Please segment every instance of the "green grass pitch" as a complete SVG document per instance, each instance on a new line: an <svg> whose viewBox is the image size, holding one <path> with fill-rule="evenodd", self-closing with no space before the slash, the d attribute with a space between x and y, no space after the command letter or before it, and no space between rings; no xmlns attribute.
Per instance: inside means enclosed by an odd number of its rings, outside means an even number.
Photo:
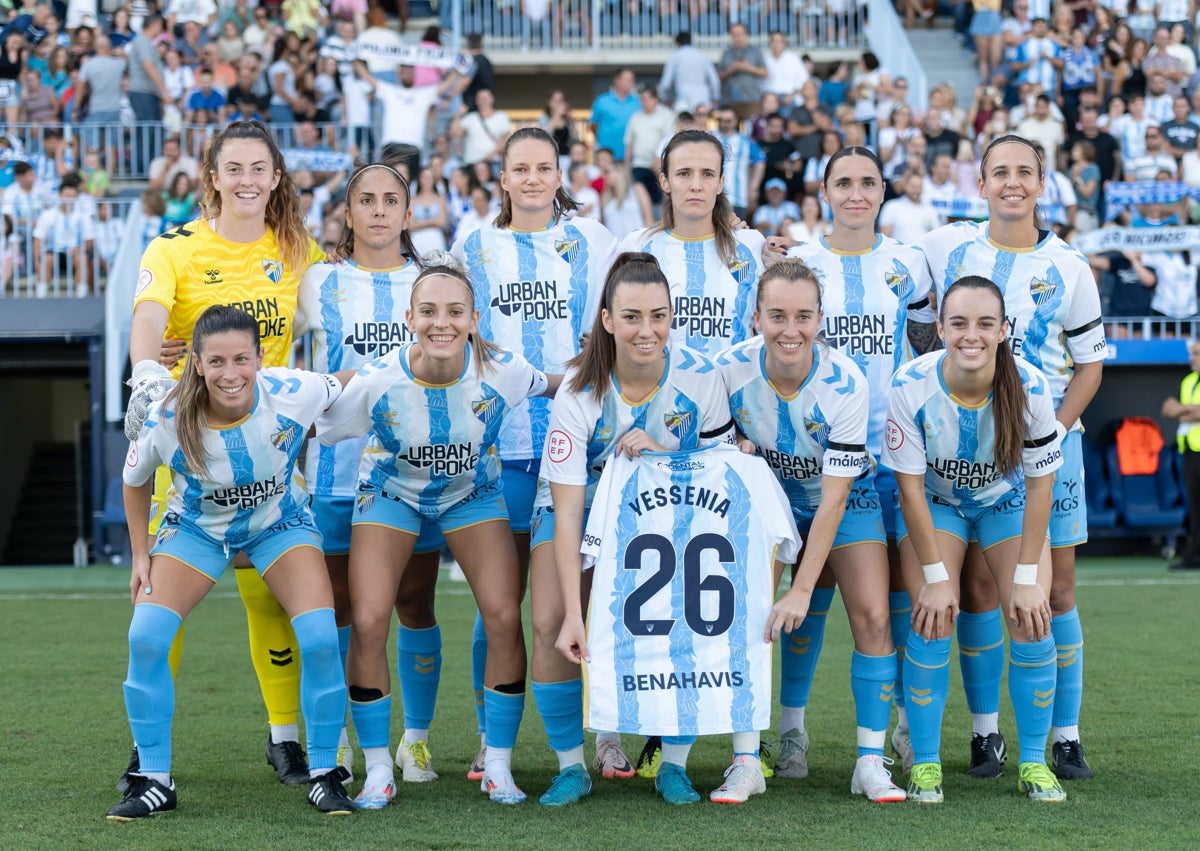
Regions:
<svg viewBox="0 0 1200 851"><path fill-rule="evenodd" d="M971 781L964 775L971 729L955 665L943 739L946 801L942 806L873 805L848 793L854 758L854 718L848 679L850 632L835 602L808 713L811 776L803 781L768 780L768 792L737 808L703 804L673 810L654 796L650 780L596 781L591 799L555 812L535 803L557 768L530 698L514 759L515 777L531 798L520 807L494 806L464 774L478 746L469 682L469 646L473 607L465 585L442 581L437 608L445 642L442 685L430 743L441 779L426 785L401 784L396 801L386 810L337 819L322 816L306 804L302 788L280 786L263 758L265 719L246 649L244 614L229 574L189 619L183 667L177 685L174 756L179 811L145 823L108 825L103 812L120 798L112 786L127 758L130 741L120 688L128 658L125 636L130 613L125 569L0 569L0 791L0 849L347 848L750 848L818 846L841 848L1195 848L1200 813L1189 775L1200 749L1200 682L1195 675L1194 619L1200 599L1200 577L1169 574L1158 559L1092 559L1080 564L1078 598L1086 635L1086 683L1081 729L1096 780L1066 785L1070 799L1063 805L1036 805L1016 792L1016 734L1005 692L1000 721L1013 753L999 781ZM701 740L692 752L689 773L702 794L718 785L730 754L728 736ZM393 744L403 729L398 700L393 723ZM635 757L642 742L626 736L626 749Z"/></svg>

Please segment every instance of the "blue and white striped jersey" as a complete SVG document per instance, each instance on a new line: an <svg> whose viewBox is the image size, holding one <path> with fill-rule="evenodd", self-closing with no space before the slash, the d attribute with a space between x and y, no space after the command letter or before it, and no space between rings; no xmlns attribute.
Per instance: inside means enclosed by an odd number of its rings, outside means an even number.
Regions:
<svg viewBox="0 0 1200 851"><path fill-rule="evenodd" d="M934 230L919 241L929 262L936 294L939 300L953 283L965 275L981 275L994 281L1004 295L1006 315L1010 325L1008 336L1015 354L1041 370L1049 381L1053 404L1057 410L1074 373L1073 364L1102 361L1107 353L1098 289L1085 257L1048 231L1034 248L1013 250L990 240L987 223L960 222Z"/></svg>
<svg viewBox="0 0 1200 851"><path fill-rule="evenodd" d="M757 453L768 462L794 509L812 513L820 503L821 475L856 478L871 466L866 447L870 391L864 375L848 357L826 346L813 347L813 366L804 384L792 396L784 397L775 389L766 372L764 339L759 336L722 352L716 360L728 389L733 416L738 429L757 446Z"/></svg>
<svg viewBox="0 0 1200 851"><path fill-rule="evenodd" d="M320 263L310 267L301 282L296 330L297 335L312 333L312 368L322 372L357 369L414 339L405 322L405 311L409 308L412 285L420 270L412 261L399 268L388 270L367 270L348 260L338 264ZM356 439L347 439L330 447L311 440L305 453L304 470L309 493L314 495L351 497L355 492L360 458L368 442L366 436Z"/></svg>
<svg viewBox="0 0 1200 851"><path fill-rule="evenodd" d="M829 247L826 237L791 247L787 256L799 259L820 275L825 342L852 360L868 379L871 389L867 445L872 455L878 458L882 450L882 434L887 415L887 395L893 372L914 355L907 339L907 321L933 323L936 317L929 301L931 285L927 263L919 247L878 234L872 248L864 252L842 252Z"/></svg>
<svg viewBox="0 0 1200 851"><path fill-rule="evenodd" d="M179 446L172 396L152 405L141 434L130 446L123 475L124 482L134 487L144 485L162 464L173 471L173 489L167 510L179 515L181 525L236 548L278 521L309 511L303 478L294 470L306 433L315 420L343 392L340 383L332 376L282 368L261 369L256 380L254 407L246 417L233 425L207 429L204 438L207 472L202 475L190 469Z"/></svg>
<svg viewBox="0 0 1200 851"><path fill-rule="evenodd" d="M567 372L553 403L535 507L551 505L548 483L587 486L585 505L589 505L606 460L612 455L620 438L632 428L640 428L659 444L670 449L694 449L707 443L732 439L732 425L726 388L714 363L705 356L684 347L672 347L666 352L666 367L657 389L636 405L626 400L614 377L601 401L588 390L576 394L568 388L575 372Z"/></svg>
<svg viewBox="0 0 1200 851"><path fill-rule="evenodd" d="M451 251L467 268L474 287L481 336L522 355L536 368L548 373L563 373L567 361L579 351L581 335L591 330L616 242L610 232L597 220L577 217L558 221L545 230L529 232L485 226L457 239ZM505 419L498 443L501 459L536 459L544 443L549 415L549 399L536 398L522 404Z"/></svg>
<svg viewBox="0 0 1200 851"><path fill-rule="evenodd" d="M480 487L497 481L501 472L496 446L504 417L527 398L546 390L546 376L518 354L501 351L481 373L476 369L471 347L467 347L465 368L457 380L448 385L431 385L413 376L410 365L412 342L362 367L347 386L342 398L317 422L319 441L329 445L348 437L371 435L359 467L359 481L394 495L432 520Z"/></svg>
<svg viewBox="0 0 1200 851"><path fill-rule="evenodd" d="M1007 477L1001 476L994 462L995 426L991 395L980 405L968 406L955 399L946 386L941 370L946 351L936 351L922 356L898 370L893 379L883 460L885 465L899 474L925 474L926 493L967 510L990 506L1014 489L1024 487L1024 479L1052 475L1063 463L1048 381L1038 369L1023 359L1016 358L1027 403L1022 469Z"/></svg>
<svg viewBox="0 0 1200 851"><path fill-rule="evenodd" d="M674 313L672 339L673 345L684 345L712 356L732 344L740 342L754 335L753 314L758 281L763 269L761 257L766 238L757 231L749 229L735 231L737 245L735 257L727 262L718 253L715 237L691 239L676 236L669 232L648 228L634 232L621 241L617 251L644 251L656 257L669 283Z"/></svg>
<svg viewBox="0 0 1200 851"><path fill-rule="evenodd" d="M760 146L745 134L735 133L728 135L715 135L725 149L725 158L723 172L723 190L732 206L744 208L748 206L751 193L750 178L754 165L765 161L766 157Z"/></svg>
<svg viewBox="0 0 1200 851"><path fill-rule="evenodd" d="M589 728L645 735L698 735L763 730L770 725L772 646L762 640L773 599L773 566L776 559L792 564L798 552L800 538L780 486L762 460L725 445L697 450L614 458L604 470L583 539L584 566L595 568L588 622L589 660L586 671Z"/></svg>

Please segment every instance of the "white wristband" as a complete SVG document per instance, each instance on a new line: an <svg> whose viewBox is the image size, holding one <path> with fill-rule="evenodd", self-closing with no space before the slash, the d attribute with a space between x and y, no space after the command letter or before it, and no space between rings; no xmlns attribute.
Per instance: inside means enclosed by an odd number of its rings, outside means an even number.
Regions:
<svg viewBox="0 0 1200 851"><path fill-rule="evenodd" d="M1015 569L1013 583L1016 585L1035 585L1037 582L1038 564L1034 563L1030 564L1022 564L1018 563Z"/></svg>
<svg viewBox="0 0 1200 851"><path fill-rule="evenodd" d="M922 566L926 583L930 584L942 581L949 581L949 575L943 561L939 562Z"/></svg>
<svg viewBox="0 0 1200 851"><path fill-rule="evenodd" d="M1069 430L1062 422L1055 419L1055 425L1057 437L1060 441L1065 438Z"/></svg>

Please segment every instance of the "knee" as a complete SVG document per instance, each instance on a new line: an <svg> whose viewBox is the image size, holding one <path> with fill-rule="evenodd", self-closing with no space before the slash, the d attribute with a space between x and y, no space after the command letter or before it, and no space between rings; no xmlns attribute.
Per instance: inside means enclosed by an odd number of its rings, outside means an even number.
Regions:
<svg viewBox="0 0 1200 851"><path fill-rule="evenodd" d="M437 624L433 603L433 595L417 594L398 599L395 607L400 623L410 629L427 629Z"/></svg>
<svg viewBox="0 0 1200 851"><path fill-rule="evenodd" d="M535 645L544 649L553 650L562 626L564 615L560 607L555 607L553 612L538 612L534 614L533 623L533 637Z"/></svg>
<svg viewBox="0 0 1200 851"><path fill-rule="evenodd" d="M510 606L490 610L483 613L485 631L490 641L497 640L511 641L522 634L521 614L519 607ZM554 636L557 640L557 629Z"/></svg>
<svg viewBox="0 0 1200 851"><path fill-rule="evenodd" d="M882 655L891 649L891 632L890 611L886 605L877 605L856 613L852 620L853 630L855 641L861 651L867 651L869 655Z"/></svg>
<svg viewBox="0 0 1200 851"><path fill-rule="evenodd" d="M391 627L391 610L380 607L368 607L360 605L354 608L352 612L352 633L354 641L360 646L376 647L385 644Z"/></svg>
<svg viewBox="0 0 1200 851"><path fill-rule="evenodd" d="M970 612L979 612L994 609L999 603L999 598L996 586L990 574L986 571L970 571L963 574L960 587L961 603L963 610Z"/></svg>
<svg viewBox="0 0 1200 851"><path fill-rule="evenodd" d="M172 644L182 621L176 613L167 609L149 604L142 604L135 607L128 634L131 665L144 670L159 665L165 664Z"/></svg>
<svg viewBox="0 0 1200 851"><path fill-rule="evenodd" d="M304 612L291 620L302 658L311 658L315 656L333 655L340 660L340 649L335 619L332 610L325 607Z"/></svg>
<svg viewBox="0 0 1200 851"><path fill-rule="evenodd" d="M1052 582L1049 600L1052 611L1055 615L1062 614L1070 611L1076 607L1074 588L1073 583L1065 584L1062 588Z"/></svg>

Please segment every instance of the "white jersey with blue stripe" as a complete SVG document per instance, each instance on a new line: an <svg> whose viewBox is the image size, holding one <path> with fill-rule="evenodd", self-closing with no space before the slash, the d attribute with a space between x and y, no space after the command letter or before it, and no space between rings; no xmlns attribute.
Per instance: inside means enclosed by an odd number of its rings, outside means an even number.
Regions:
<svg viewBox="0 0 1200 851"><path fill-rule="evenodd" d="M751 173L755 165L765 161L766 157L759 145L746 135L738 133L727 135L716 135L725 150L725 159L723 171L723 181L724 191L732 206L744 208L748 206L752 188L750 184Z"/></svg>
<svg viewBox="0 0 1200 851"><path fill-rule="evenodd" d="M242 544L279 521L307 511L308 500L303 479L294 469L307 431L317 418L343 392L340 383L332 376L282 368L261 369L255 383L255 399L250 414L232 425L205 429L203 441L208 472L201 474L190 468L179 445L173 396L152 406L141 434L130 446L123 475L124 483L136 487L145 484L162 464L173 471L173 489L167 510L180 516L180 524L233 547Z"/></svg>
<svg viewBox="0 0 1200 851"><path fill-rule="evenodd" d="M928 299L931 286L927 263L920 248L878 234L872 248L861 252L841 252L830 247L826 237L791 247L787 256L799 259L820 275L824 341L852 360L868 379L871 389L867 445L872 455L878 458L882 450L882 434L887 415L887 395L893 372L915 355L907 338L907 321L933 323L936 317Z"/></svg>
<svg viewBox="0 0 1200 851"><path fill-rule="evenodd" d="M410 369L413 343L409 343L362 367L349 383L340 401L317 422L321 443L332 444L345 438L371 434L360 463L359 482L397 497L431 520L479 488L499 480L500 466L496 445L505 416L528 397L545 391L547 377L519 355L500 350L481 373L476 367L472 351L468 346L463 373L451 384L433 385L416 378Z"/></svg>
<svg viewBox="0 0 1200 851"><path fill-rule="evenodd" d="M772 649L762 638L773 599L773 567L776 559L792 564L798 552L799 536L779 484L762 460L725 445L699 450L614 458L604 470L583 539L584 565L595 569L588 623L588 727L644 735L699 735L762 730L770 725Z"/></svg>
<svg viewBox="0 0 1200 851"><path fill-rule="evenodd" d="M405 322L405 311L409 308L412 285L421 269L413 262L392 270L368 270L348 260L338 264L320 263L310 267L301 281L296 334L310 332L312 336L312 368L324 372L357 369L414 339ZM305 477L309 493L318 496L353 496L357 484L359 461L367 443L366 436L356 439L348 439L331 446L310 440L304 462Z"/></svg>
<svg viewBox="0 0 1200 851"><path fill-rule="evenodd" d="M536 368L548 373L563 373L567 361L579 351L581 336L591 330L617 240L596 219L577 218L560 220L544 230L530 232L486 226L458 238L451 251L465 265L474 287L481 336L523 356ZM500 434L499 451L503 459L535 459L544 444L549 414L549 399L536 398L522 404L506 418Z"/></svg>
<svg viewBox="0 0 1200 851"><path fill-rule="evenodd" d="M604 466L624 434L635 427L646 432L651 439L670 450L693 449L705 444L730 439L732 425L726 388L714 363L703 355L681 346L667 349L665 369L656 390L636 404L625 398L614 375L608 389L600 401L588 388L576 393L569 388L575 372L568 372L554 400L535 507L551 505L548 483L587 486L585 502L588 506Z"/></svg>
<svg viewBox="0 0 1200 851"><path fill-rule="evenodd" d="M680 237L668 231L649 228L633 232L618 245L618 252L640 251L652 254L658 261L668 281L673 304L672 342L712 355L754 335L753 314L758 280L763 270L761 257L766 238L756 230L742 229L734 232L736 243L735 256L726 262L718 251L715 237L695 239Z"/></svg>
<svg viewBox="0 0 1200 851"><path fill-rule="evenodd" d="M1020 467L1007 477L1000 474L994 460L995 427L992 395L979 405L965 405L949 392L941 370L946 351L925 354L898 370L893 379L883 461L894 472L914 475L925 474L926 493L967 511L992 505L1016 488L1023 487L1024 479L1052 475L1063 463L1048 381L1038 369L1023 359L1016 358L1026 402L1024 445Z"/></svg>
<svg viewBox="0 0 1200 851"><path fill-rule="evenodd" d="M870 392L865 376L850 359L833 348L814 346L812 367L802 386L790 396L781 396L767 375L764 338L759 336L724 351L716 360L729 392L733 417L740 432L756 444L758 454L765 459L781 484L793 509L813 513L821 500L821 475L856 478L871 465L866 446Z"/></svg>
<svg viewBox="0 0 1200 851"><path fill-rule="evenodd" d="M1042 233L1038 244L1030 249L1011 249L990 240L987 223L961 222L941 227L918 240L929 262L937 298L941 299L953 283L966 275L980 275L993 281L1004 295L1006 315L1010 325L1008 335L1015 354L1041 369L1049 381L1054 406L1058 408L1074 373L1074 364L1103 361L1107 352L1098 289L1085 257L1052 233Z"/></svg>

